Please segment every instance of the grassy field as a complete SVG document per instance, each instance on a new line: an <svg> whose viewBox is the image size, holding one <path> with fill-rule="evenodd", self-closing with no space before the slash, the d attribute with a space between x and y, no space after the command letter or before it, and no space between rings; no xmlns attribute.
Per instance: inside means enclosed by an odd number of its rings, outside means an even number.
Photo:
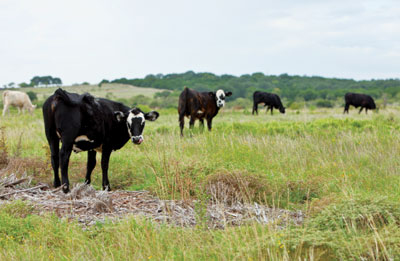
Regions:
<svg viewBox="0 0 400 261"><path fill-rule="evenodd" d="M208 201L207 184L220 180L228 183L236 189L245 191L242 200L288 209L304 211L307 215L306 222L301 227L290 226L282 230L273 225L265 226L253 224L221 230L208 230L201 226L194 228L182 228L158 224L136 217L130 217L118 224L99 224L84 232L76 223L58 219L51 215L40 217L23 201L0 207L0 260L28 259L32 260L55 259L110 259L121 260L154 259L158 260L173 259L229 260L233 259L264 260L330 260L334 259L353 260L387 260L400 258L400 108L391 107L376 113L359 115L353 108L349 115L342 115L342 109L288 111L284 114L251 116L248 112L223 110L214 120L213 132L201 132L196 125L192 133L186 127L184 139L179 137L178 118L175 110L162 110L158 121L147 123L144 133L144 143L138 147L129 143L111 156L109 176L112 189L149 190L160 198ZM35 182L51 182L52 178L41 112L37 109L33 116L12 114L0 120L8 154L16 162L8 171L31 175ZM72 154L70 165L70 181L75 183L84 181L86 154ZM101 171L98 165L93 174L93 184L98 190L101 186Z"/></svg>

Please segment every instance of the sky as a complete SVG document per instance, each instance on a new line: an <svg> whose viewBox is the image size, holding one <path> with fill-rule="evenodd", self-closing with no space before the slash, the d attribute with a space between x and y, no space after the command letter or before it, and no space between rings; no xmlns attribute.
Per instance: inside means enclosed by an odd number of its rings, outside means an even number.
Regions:
<svg viewBox="0 0 400 261"><path fill-rule="evenodd" d="M182 73L191 70L198 72L239 75L261 72L267 75L277 75L282 74L361 79L375 79L400 78L400 1L338 0L283 0L279 1L261 0L204 0L200 1L160 0L34 0L0 0L0 84L28 82L35 75L60 77L65 84L86 82L97 83L103 79L130 78L140 78L150 74Z"/></svg>

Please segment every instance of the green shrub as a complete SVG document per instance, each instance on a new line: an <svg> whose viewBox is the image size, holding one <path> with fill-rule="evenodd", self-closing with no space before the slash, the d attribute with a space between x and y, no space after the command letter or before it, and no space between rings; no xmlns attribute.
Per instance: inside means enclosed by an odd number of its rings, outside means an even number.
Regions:
<svg viewBox="0 0 400 261"><path fill-rule="evenodd" d="M324 108L331 108L335 105L329 100L320 99L316 100L316 103L315 103L317 107Z"/></svg>

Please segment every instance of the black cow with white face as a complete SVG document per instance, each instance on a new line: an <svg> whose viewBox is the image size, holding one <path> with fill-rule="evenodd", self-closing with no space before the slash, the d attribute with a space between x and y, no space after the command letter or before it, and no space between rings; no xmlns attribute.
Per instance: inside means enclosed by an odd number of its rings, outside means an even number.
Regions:
<svg viewBox="0 0 400 261"><path fill-rule="evenodd" d="M130 108L120 103L105 99L99 98L95 98L89 94L80 95L75 93L69 93L59 88L55 93L46 100L43 106L43 112L45 131L51 152L51 161L54 174L54 186L58 187L62 185L65 193L69 192L68 166L70 155L72 151L76 152L87 151L88 155L86 177L86 183L90 185L91 179L91 174L96 164L96 152L102 152L101 162L102 172L102 181L103 189L110 190L110 186L108 178L108 168L111 152L120 149L130 140L135 144L140 145L143 141L143 132L146 120L154 121L159 117L159 113L155 111L145 113L138 108ZM61 162L61 182L59 177L58 170ZM61 151L59 145L60 140L62 142Z"/></svg>
<svg viewBox="0 0 400 261"><path fill-rule="evenodd" d="M214 92L199 92L185 87L180 95L179 99L178 110L181 136L183 136L184 120L184 116L190 117L190 123L189 121L190 128L193 128L196 119L200 120L200 128L204 128L204 119L208 120L207 121L207 125L210 132L212 128L212 120L218 113L220 108L224 107L226 97L232 96L232 92L225 92L221 89Z"/></svg>

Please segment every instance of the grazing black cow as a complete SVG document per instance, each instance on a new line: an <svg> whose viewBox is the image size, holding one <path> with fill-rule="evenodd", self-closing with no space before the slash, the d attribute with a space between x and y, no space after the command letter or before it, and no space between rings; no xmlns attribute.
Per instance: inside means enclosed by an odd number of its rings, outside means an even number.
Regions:
<svg viewBox="0 0 400 261"><path fill-rule="evenodd" d="M345 104L344 113L349 113L349 109L350 105L354 106L356 108L361 107L359 111L359 115L364 108L365 108L366 115L369 108L370 109L376 109L376 106L374 101L372 97L368 95L364 94L354 93L346 93L345 96Z"/></svg>
<svg viewBox="0 0 400 261"><path fill-rule="evenodd" d="M190 128L193 128L195 120L199 119L201 128L204 128L204 119L208 120L207 121L207 125L210 132L211 131L212 125L212 120L218 113L219 109L225 105L225 97L231 96L233 92L224 92L223 90L219 90L215 92L198 92L185 87L185 88L180 95L178 109L180 126L181 136L183 136L184 120L184 116L190 117Z"/></svg>
<svg viewBox="0 0 400 261"><path fill-rule="evenodd" d="M252 115L253 113L253 116L255 111L258 115L258 104L260 103L264 103L264 106L268 106L266 112L268 112L268 110L271 110L271 115L273 115L273 108L279 109L280 112L284 114L285 112L285 107L283 106L279 96L276 94L264 92L256 91L253 94L253 106Z"/></svg>
<svg viewBox="0 0 400 261"><path fill-rule="evenodd" d="M110 186L108 178L108 168L111 152L120 149L130 138L134 144L141 144L143 140L142 132L145 126L145 120L155 121L158 117L159 113L155 111L144 113L140 109L136 108L131 109L123 104L109 100L100 98L95 98L89 94L80 95L75 93L69 93L61 89L57 89L45 102L43 106L43 112L45 131L51 152L51 161L54 174L54 186L58 188L61 184L65 193L69 192L68 166L70 155L72 151L77 152L88 151L87 169L86 176L86 183L90 185L91 179L91 174L96 164L96 151L102 152L101 162L102 172L102 185L104 190L110 190ZM61 163L61 170L62 182L60 182L58 171L60 161ZM59 143L60 139L62 143L61 150L59 150Z"/></svg>

